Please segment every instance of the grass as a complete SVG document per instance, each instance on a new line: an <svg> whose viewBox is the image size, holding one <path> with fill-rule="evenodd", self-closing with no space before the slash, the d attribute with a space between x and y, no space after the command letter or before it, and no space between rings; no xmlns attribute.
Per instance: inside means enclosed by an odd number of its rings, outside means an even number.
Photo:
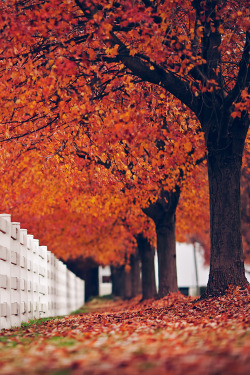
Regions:
<svg viewBox="0 0 250 375"><path fill-rule="evenodd" d="M88 301L86 302L98 301L100 302L108 300L113 300L116 298L111 294L107 295L101 296L90 297Z"/></svg>
<svg viewBox="0 0 250 375"><path fill-rule="evenodd" d="M98 309L103 309L103 308L107 303L118 300L117 299L117 298L112 295L106 295L102 296L97 296L89 298L85 305L84 304L81 308L74 311L69 315L73 315L86 314L96 311L98 311Z"/></svg>
<svg viewBox="0 0 250 375"><path fill-rule="evenodd" d="M50 320L60 319L64 317L62 316L56 316L54 317L50 317L35 319L31 319L27 322L23 322L21 325L21 328L27 328L34 325L34 324L36 325L40 325Z"/></svg>
<svg viewBox="0 0 250 375"><path fill-rule="evenodd" d="M71 315L74 316L72 315L86 314L92 311L91 310L89 307L88 307L84 305L84 306L81 307L81 308L74 311L69 314L70 315Z"/></svg>
<svg viewBox="0 0 250 375"><path fill-rule="evenodd" d="M109 301L112 301L116 299L111 295L103 295L105 296L97 297L91 297L85 305L84 305L80 308L70 313L69 315L74 316L74 315L87 314L97 310L99 306L98 306L99 304L101 309L102 305ZM36 319L31 319L27 322L22 323L20 328L28 328L34 325L38 326L44 323L45 322L52 320L59 319L63 318L63 316L57 316L53 317L48 317ZM0 338L0 343L1 341L1 336Z"/></svg>
<svg viewBox="0 0 250 375"><path fill-rule="evenodd" d="M45 323L49 321L53 321L64 318L64 316L57 316L53 317L47 317L36 319L31 319L27 322L23 322L20 327L14 328L13 326L13 330L8 336L0 335L0 343L4 346L1 346L1 352L4 348L14 348L20 345L30 345L34 339L42 336L39 330L41 326ZM93 297L85 304L81 308L74 311L67 315L73 316L82 315L97 311L105 308L105 304L110 302L114 300L113 295L109 295L101 297ZM73 346L78 343L76 339L67 337L60 336L56 336L48 338L48 342L49 342L59 348L65 348ZM32 330L32 337L26 337L28 328ZM68 374L66 370L65 374ZM54 373L57 374L57 372Z"/></svg>

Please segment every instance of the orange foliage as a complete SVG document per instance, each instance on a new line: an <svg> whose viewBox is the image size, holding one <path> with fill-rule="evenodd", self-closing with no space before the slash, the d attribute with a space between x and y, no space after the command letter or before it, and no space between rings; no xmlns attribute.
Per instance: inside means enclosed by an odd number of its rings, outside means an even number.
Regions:
<svg viewBox="0 0 250 375"><path fill-rule="evenodd" d="M129 254L135 250L135 244L134 235L144 230L149 238L154 236L153 226L148 221L140 208L133 203L130 196L126 196L118 190L110 192L105 184L102 188L94 185L97 177L91 177L88 170L79 171L71 165L58 163L57 157L51 158L44 164L43 157L36 150L20 157L19 162L16 168L11 168L5 172L1 181L1 212L11 212L13 221L20 221L22 227L27 229L39 239L41 245L45 245L59 257L65 260L80 256L94 258L99 264L124 263Z"/></svg>
<svg viewBox="0 0 250 375"><path fill-rule="evenodd" d="M3 104L0 116L0 139L1 143L0 166L4 176L1 183L3 202L1 208L8 210L36 235L62 257L67 258L71 247L74 254L99 254L99 260L105 264L104 253L112 260L112 251L133 251L133 235L141 228L153 238L151 226L139 210L150 201L156 200L162 189L170 190L180 185L182 194L178 215L177 237L182 241L195 238L207 246L208 231L206 179L195 163L205 155L205 145L199 123L191 111L199 98L206 104L206 94L231 91L236 81L245 41L245 32L249 26L247 2L242 0L240 11L236 0L227 1L217 9L217 18L224 21L216 26L210 17L206 21L211 33L219 33L221 59L211 77L203 77L206 61L201 55L204 32L202 17L196 22L195 2L183 0L157 2L139 1L95 1L88 2L68 0L28 1L11 0L1 3L0 26L2 32L0 42L1 71L0 100ZM237 118L249 105L248 93L242 89L241 98L232 108L232 118ZM171 81L171 95L166 90L164 80ZM42 229L45 224L50 231ZM90 251L89 243L94 246Z"/></svg>

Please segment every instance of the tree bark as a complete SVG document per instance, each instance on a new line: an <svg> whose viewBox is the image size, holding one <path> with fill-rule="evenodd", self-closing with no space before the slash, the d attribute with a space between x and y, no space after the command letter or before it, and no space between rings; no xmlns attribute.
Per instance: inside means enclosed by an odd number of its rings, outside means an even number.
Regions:
<svg viewBox="0 0 250 375"><path fill-rule="evenodd" d="M139 257L138 248L135 253L130 256L131 276L131 296L132 298L135 297L141 293L141 284L140 265L140 261Z"/></svg>
<svg viewBox="0 0 250 375"><path fill-rule="evenodd" d="M159 286L158 297L161 298L165 296L171 292L178 292L177 280L176 257L176 250L175 227L175 214L171 215L164 215L163 219L156 228L157 238L158 269L159 275Z"/></svg>
<svg viewBox="0 0 250 375"><path fill-rule="evenodd" d="M165 296L169 293L178 291L177 281L176 258L175 222L175 214L180 194L180 189L176 186L176 190L170 192L162 191L161 196L155 203L151 203L144 211L147 215L153 219L156 227L157 241L158 265L159 286L158 297L161 298Z"/></svg>
<svg viewBox="0 0 250 375"><path fill-rule="evenodd" d="M111 266L111 271L112 289L112 294L116 297L122 297L123 279L123 275L122 266L119 267Z"/></svg>
<svg viewBox="0 0 250 375"><path fill-rule="evenodd" d="M155 275L155 271L154 260L155 252L147 238L146 238L141 234L136 237L138 248L138 250L141 262L142 282L142 300L150 299L155 298L157 293L156 290Z"/></svg>
<svg viewBox="0 0 250 375"><path fill-rule="evenodd" d="M244 260L248 262L250 262L250 229L249 231L250 225L250 170L249 172L250 164L250 159L248 165L246 165L242 171L241 176L241 215L242 232L243 240L243 248Z"/></svg>
<svg viewBox="0 0 250 375"><path fill-rule="evenodd" d="M122 294L123 299L130 299L132 295L131 291L132 287L131 278L131 270L127 272L124 265L123 273L124 283L123 292L123 296Z"/></svg>
<svg viewBox="0 0 250 375"><path fill-rule="evenodd" d="M98 275L99 269L98 264L91 258L85 258L79 257L75 259L69 259L64 263L67 265L68 269L75 273L78 277L82 278L85 282L85 301L89 300L91 297L95 297L99 295L99 279Z"/></svg>
<svg viewBox="0 0 250 375"><path fill-rule="evenodd" d="M99 267L94 267L96 268L90 268L90 269L86 271L85 282L85 288L86 302L89 298L99 296L99 279L98 275L99 271Z"/></svg>
<svg viewBox="0 0 250 375"><path fill-rule="evenodd" d="M120 297L123 299L127 299L131 298L131 271L127 272L125 269L125 266L116 267L112 266L111 267L112 288L112 294L115 296Z"/></svg>
<svg viewBox="0 0 250 375"><path fill-rule="evenodd" d="M248 283L245 275L243 255L241 228L240 203L240 179L242 158L240 153L233 153L224 149L220 152L208 154L208 167L210 198L210 217L211 239L211 247L210 270L209 279L205 296L223 294L230 284L245 287Z"/></svg>

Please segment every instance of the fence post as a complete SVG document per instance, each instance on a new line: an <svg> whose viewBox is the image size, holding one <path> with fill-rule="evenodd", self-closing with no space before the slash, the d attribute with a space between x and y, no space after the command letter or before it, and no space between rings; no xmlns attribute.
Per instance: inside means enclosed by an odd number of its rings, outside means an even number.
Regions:
<svg viewBox="0 0 250 375"><path fill-rule="evenodd" d="M10 249L11 227L11 216L7 214L1 214L0 217L0 278L0 295L1 293L0 300L0 329L7 329L11 327L10 316L10 306L11 302L10 287L10 280L11 276L10 271Z"/></svg>
<svg viewBox="0 0 250 375"><path fill-rule="evenodd" d="M71 294L71 275L69 270L67 268L66 276L67 274L67 313L69 313L74 310L71 310L72 305Z"/></svg>
<svg viewBox="0 0 250 375"><path fill-rule="evenodd" d="M68 312L66 313L70 313L78 309L77 299L76 292L77 294L76 285L77 276L69 270L67 269L67 310Z"/></svg>
<svg viewBox="0 0 250 375"><path fill-rule="evenodd" d="M27 261L27 230L23 229L20 229L20 282L21 304L21 321L23 322L27 322L28 320L28 287L27 282L28 278Z"/></svg>
<svg viewBox="0 0 250 375"><path fill-rule="evenodd" d="M65 265L59 260L58 259L57 266L57 294L58 310L57 314L61 316L67 314L67 300L66 302L67 294L67 284L66 265Z"/></svg>
<svg viewBox="0 0 250 375"><path fill-rule="evenodd" d="M34 318L37 319L39 318L39 313L40 309L39 302L39 256L38 252L39 246L39 240L35 239L34 238L32 242L33 260L33 304L34 308L33 310Z"/></svg>
<svg viewBox="0 0 250 375"><path fill-rule="evenodd" d="M54 316L53 305L52 307L53 302L52 297L52 292L53 288L52 281L52 253L49 251L47 251L47 300L48 312L49 316Z"/></svg>
<svg viewBox="0 0 250 375"><path fill-rule="evenodd" d="M75 286L76 292L76 309L77 309L83 306L85 297L84 296L84 281L79 278L76 278L76 288Z"/></svg>
<svg viewBox="0 0 250 375"><path fill-rule="evenodd" d="M82 305L86 304L85 303L85 281L83 280L81 280L82 288Z"/></svg>
<svg viewBox="0 0 250 375"><path fill-rule="evenodd" d="M77 278L75 274L73 274L72 287L72 293L73 307L73 311L76 311L78 309L77 300L76 282Z"/></svg>
<svg viewBox="0 0 250 375"><path fill-rule="evenodd" d="M51 298L52 302L52 306L53 316L57 316L57 304L58 306L57 299L57 291L56 284L57 286L56 275L57 271L56 270L56 266L57 260L53 253L52 255L51 253L52 267L52 272L51 279L52 291Z"/></svg>
<svg viewBox="0 0 250 375"><path fill-rule="evenodd" d="M34 319L34 304L33 293L34 295L33 286L33 252L32 247L33 235L27 235L27 284L28 304L28 319Z"/></svg>
<svg viewBox="0 0 250 375"><path fill-rule="evenodd" d="M39 246L39 308L40 306L39 313L39 317L43 317L47 316L48 312L48 288L47 267L47 247L45 246Z"/></svg>
<svg viewBox="0 0 250 375"><path fill-rule="evenodd" d="M21 309L20 276L20 223L11 223L11 230L10 253L10 273L11 277L10 282L11 291L10 289L11 299L11 307L10 305L11 315L10 319L11 323L11 326L21 326L21 314L20 307Z"/></svg>

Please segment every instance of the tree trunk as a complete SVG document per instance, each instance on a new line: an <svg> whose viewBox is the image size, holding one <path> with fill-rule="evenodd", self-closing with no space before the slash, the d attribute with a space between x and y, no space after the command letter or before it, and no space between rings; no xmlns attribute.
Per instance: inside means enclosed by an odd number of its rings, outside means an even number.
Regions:
<svg viewBox="0 0 250 375"><path fill-rule="evenodd" d="M123 281L123 275L122 266L119 267L111 266L111 271L112 289L112 294L117 297L122 297Z"/></svg>
<svg viewBox="0 0 250 375"><path fill-rule="evenodd" d="M250 225L250 170L249 172L250 164L250 159L248 165L246 165L242 171L241 176L241 221L242 227L243 245L243 249L244 259L246 262L250 262L250 229L249 231Z"/></svg>
<svg viewBox="0 0 250 375"><path fill-rule="evenodd" d="M180 194L180 189L176 187L175 191L162 191L161 196L155 203L151 203L147 208L143 210L147 215L153 219L156 227L157 239L158 267L159 286L158 297L161 298L165 296L169 293L178 291L177 281L176 258L175 222L175 214Z"/></svg>
<svg viewBox="0 0 250 375"><path fill-rule="evenodd" d="M98 274L99 268L96 262L91 258L85 258L79 257L75 259L68 259L65 263L67 266L69 270L70 270L85 281L85 301L92 297L95 297L99 295L99 279Z"/></svg>
<svg viewBox="0 0 250 375"><path fill-rule="evenodd" d="M155 275L155 271L154 260L155 252L148 240L141 234L136 237L138 248L139 254L141 262L142 282L142 298L143 300L155 298L157 293L156 292Z"/></svg>
<svg viewBox="0 0 250 375"><path fill-rule="evenodd" d="M120 297L124 299L128 299L131 298L131 272L126 272L124 264L123 266L116 267L112 266L111 268L112 288L112 294L115 296Z"/></svg>
<svg viewBox="0 0 250 375"><path fill-rule="evenodd" d="M240 178L242 158L240 153L233 153L224 149L220 152L208 154L208 169L210 197L210 215L211 247L210 270L208 285L205 296L223 294L230 284L245 287L248 283L245 274L243 256L241 228L240 205Z"/></svg>
<svg viewBox="0 0 250 375"><path fill-rule="evenodd" d="M166 214L161 222L156 226L157 240L158 267L159 277L159 286L158 297L161 298L165 296L170 292L178 292L177 280L176 257L176 250L175 227L175 214L171 215Z"/></svg>
<svg viewBox="0 0 250 375"><path fill-rule="evenodd" d="M85 284L85 294L86 302L89 298L99 296L99 276L98 278L99 267L94 267L96 268L90 268L90 269L86 271Z"/></svg>
<svg viewBox="0 0 250 375"><path fill-rule="evenodd" d="M131 255L130 259L131 271L131 296L132 298L135 297L141 293L141 284L140 265L140 261L139 257L138 248L135 253Z"/></svg>
<svg viewBox="0 0 250 375"><path fill-rule="evenodd" d="M132 284L131 281L131 269L130 271L126 271L125 266L123 268L123 291L122 298L125 299L130 299L132 294L131 291Z"/></svg>

